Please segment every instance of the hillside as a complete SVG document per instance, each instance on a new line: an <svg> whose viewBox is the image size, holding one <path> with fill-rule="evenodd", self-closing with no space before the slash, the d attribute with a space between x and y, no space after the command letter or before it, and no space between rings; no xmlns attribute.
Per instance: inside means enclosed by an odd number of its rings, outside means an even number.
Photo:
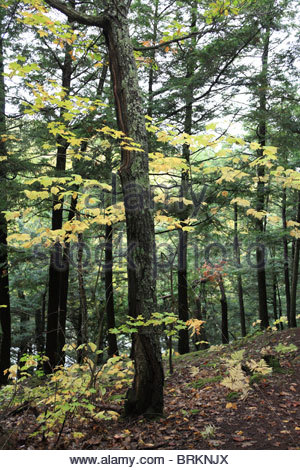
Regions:
<svg viewBox="0 0 300 470"><path fill-rule="evenodd" d="M152 420L120 418L108 421L93 419L83 422L76 418L71 419L51 437L46 438L40 433L33 437L28 437L37 427L35 407L29 403L22 407L1 410L1 449L129 449L300 449L300 328L277 332L266 332L255 337L237 341L227 346L214 347L207 351L195 352L174 358L174 373L170 376L166 370L165 403L165 417ZM228 372L225 359L241 349L245 350L242 362L246 372L246 377L250 377L250 390L246 398L242 399L239 393L231 391L220 384ZM249 359L259 360L266 351L272 359L273 372L267 376L249 375L246 364ZM103 408L119 410L108 401L102 404ZM292 352L286 349L292 344L296 346ZM83 433L74 438L74 432Z"/></svg>

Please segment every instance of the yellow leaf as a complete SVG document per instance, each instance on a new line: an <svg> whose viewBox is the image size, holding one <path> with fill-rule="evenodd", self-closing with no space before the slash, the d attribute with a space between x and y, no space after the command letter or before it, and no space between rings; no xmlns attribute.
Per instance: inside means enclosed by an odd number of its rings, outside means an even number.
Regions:
<svg viewBox="0 0 300 470"><path fill-rule="evenodd" d="M255 142L251 142L250 145L250 149L252 150L256 150L262 147L261 146L259 143Z"/></svg>
<svg viewBox="0 0 300 470"><path fill-rule="evenodd" d="M265 211L257 211L254 209L248 209L247 211L247 215L251 215L256 218L260 220L262 220L268 213Z"/></svg>
<svg viewBox="0 0 300 470"><path fill-rule="evenodd" d="M13 234L7 237L7 241L15 240L20 241L27 241L31 239L30 235L28 234Z"/></svg>
<svg viewBox="0 0 300 470"><path fill-rule="evenodd" d="M81 184L82 182L83 181L81 176L76 174L71 175L74 176L74 182L77 184Z"/></svg>
<svg viewBox="0 0 300 470"><path fill-rule="evenodd" d="M5 211L4 214L5 212L5 217L7 221L13 220L14 219L20 217L20 211L11 212Z"/></svg>
<svg viewBox="0 0 300 470"><path fill-rule="evenodd" d="M205 127L207 131L210 130L215 130L217 124L216 123L212 123L205 126Z"/></svg>
<svg viewBox="0 0 300 470"><path fill-rule="evenodd" d="M91 342L88 343L88 344L92 352L95 352L97 349L97 345Z"/></svg>
<svg viewBox="0 0 300 470"><path fill-rule="evenodd" d="M232 199L230 203L232 204L236 203L241 206L246 207L246 206L250 206L250 202L248 200L240 198L236 198Z"/></svg>

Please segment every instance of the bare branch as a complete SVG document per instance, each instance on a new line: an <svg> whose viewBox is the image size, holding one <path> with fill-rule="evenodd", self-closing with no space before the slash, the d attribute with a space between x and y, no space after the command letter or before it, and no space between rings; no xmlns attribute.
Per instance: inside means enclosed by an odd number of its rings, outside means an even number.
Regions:
<svg viewBox="0 0 300 470"><path fill-rule="evenodd" d="M164 47L168 46L169 44L178 43L186 39L188 39L196 36L200 36L206 34L206 33L212 31L210 30L204 31L206 32L200 31L194 32L171 40L162 42L158 44L152 46L136 47L132 48L136 51L142 51L155 50Z"/></svg>
<svg viewBox="0 0 300 470"><path fill-rule="evenodd" d="M83 14L68 6L64 3L59 0L45 0L48 5L58 10L68 16L68 20L79 22L77 23L90 26L94 26L103 27L107 19L107 17L104 13L99 16L92 16Z"/></svg>

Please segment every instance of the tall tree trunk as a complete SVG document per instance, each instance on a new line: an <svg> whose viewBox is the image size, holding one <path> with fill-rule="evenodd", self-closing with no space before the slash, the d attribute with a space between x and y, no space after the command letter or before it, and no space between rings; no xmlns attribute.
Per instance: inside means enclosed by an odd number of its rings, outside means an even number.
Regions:
<svg viewBox="0 0 300 470"><path fill-rule="evenodd" d="M115 333L110 333L109 330L115 328L115 317L114 300L113 277L113 226L107 224L105 228L105 262L104 271L105 280L106 312L106 318L108 333L107 337L108 343L108 356L111 357L119 354L118 352L117 337ZM116 204L116 175L112 173L112 167L111 152L108 148L106 155L106 164L109 175L111 179L112 188L111 199L108 203L113 205Z"/></svg>
<svg viewBox="0 0 300 470"><path fill-rule="evenodd" d="M273 310L274 320L276 321L278 318L278 313L277 296L277 282L276 275L277 274L273 273ZM277 324L276 323L276 328L279 329L279 325Z"/></svg>
<svg viewBox="0 0 300 470"><path fill-rule="evenodd" d="M188 296L187 267L188 232L179 228L178 259L178 312L179 320L185 322L189 319ZM187 82L185 92L185 111L184 132L189 135L192 133L192 116L193 108L192 108L194 89L190 81L193 77L195 69L195 63L191 54L188 54L186 77ZM182 210L181 221L181 225L184 226L184 221L188 216L183 200L188 198L189 180L189 170L182 170L180 194ZM187 328L179 331L178 352L184 354L189 352L189 334ZM191 13L191 31L196 27L196 6L193 2ZM190 152L189 145L183 144L183 158L188 165L190 161ZM191 41L191 52L195 46L195 40Z"/></svg>
<svg viewBox="0 0 300 470"><path fill-rule="evenodd" d="M18 291L18 299L20 303L19 318L19 335L20 339L19 343L18 360L25 354L29 353L28 342L29 339L28 334L28 328L29 316L25 309L25 295L23 291Z"/></svg>
<svg viewBox="0 0 300 470"><path fill-rule="evenodd" d="M0 212L0 324L1 328L0 335L0 385L6 384L8 376L2 372L10 367L11 330L10 298L9 291L8 262L7 239L7 223L3 211L7 210L7 191L6 168L7 163L4 159L0 164L0 177L1 189ZM3 72L4 72L3 55L2 22L2 15L1 13L0 24L0 135L6 134L5 109L5 88ZM0 156L7 157L7 151L4 139L0 138Z"/></svg>
<svg viewBox="0 0 300 470"><path fill-rule="evenodd" d="M134 318L140 315L146 320L150 317L156 306L154 271L154 230L153 215L149 206L150 188L148 164L147 139L141 98L138 83L136 65L130 40L127 20L125 16L124 2L120 2L120 10L114 12L116 16L105 24L104 31L109 53L110 70L112 77L118 124L121 131L127 136L132 138L136 144L140 144L143 152L132 152L122 149L122 163L120 171L125 208L127 233L128 255L128 283L129 313ZM151 327L142 327L138 333L134 335L133 350L135 366L135 374L133 386L128 392L125 410L126 414L161 414L163 407L163 385L164 379L158 334ZM132 195L137 203L132 203Z"/></svg>
<svg viewBox="0 0 300 470"><path fill-rule="evenodd" d="M60 287L60 306L58 321L57 349L59 358L59 365L63 365L65 361L65 354L63 348L66 342L65 333L66 329L67 309L67 303L69 286L70 254L70 243L65 239L63 251L61 267L62 273ZM68 217L68 222L71 222L76 215L76 211L78 196L72 197Z"/></svg>
<svg viewBox="0 0 300 470"><path fill-rule="evenodd" d="M218 283L220 290L221 296L220 300L221 304L221 313L222 317L221 322L222 344L228 344L229 342L228 321L228 307L226 294L222 276L220 274L220 279L219 277Z"/></svg>
<svg viewBox="0 0 300 470"><path fill-rule="evenodd" d="M291 295L291 300L290 323L290 327L296 327L297 325L296 317L297 297L297 292L298 278L299 268L300 240L298 237L295 242L295 246L293 262L292 278ZM297 222L300 223L300 191L298 191L297 214Z"/></svg>
<svg viewBox="0 0 300 470"><path fill-rule="evenodd" d="M238 272L237 279L238 295L240 315L241 332L243 337L246 336L246 325L245 314L244 301L243 290L242 277L239 271ZM234 205L234 247L236 262L239 270L241 265L240 254L240 250L238 236L238 207L236 202Z"/></svg>
<svg viewBox="0 0 300 470"><path fill-rule="evenodd" d="M270 40L270 27L267 23L263 39L262 66L259 87L259 115L258 136L261 149L258 150L258 155L261 159L263 156L263 148L266 144L267 124L267 106L268 72L269 40ZM266 329L269 325L267 298L266 275L266 256L263 236L265 229L265 221L263 217L262 219L257 219L257 231L259 232L258 243L256 251L257 269L258 292L259 306L259 317L261 321L261 328ZM263 164L257 167L258 184L257 182L257 211L263 211L265 208L265 185L264 181L265 171Z"/></svg>
<svg viewBox="0 0 300 470"><path fill-rule="evenodd" d="M290 282L289 261L288 242L286 234L283 237L283 242L284 264L284 279L285 285L286 307L286 313L288 321L288 326L291 327L291 301ZM286 206L286 188L283 188L282 205L282 223L285 233L287 229Z"/></svg>
<svg viewBox="0 0 300 470"><path fill-rule="evenodd" d="M185 322L189 319L188 300L187 268L187 252L188 236L188 232L180 230L179 231L178 258L178 270L177 274L178 278L178 316L181 321ZM184 354L189 352L189 335L187 327L186 328L179 331L178 350L179 354Z"/></svg>
<svg viewBox="0 0 300 470"><path fill-rule="evenodd" d="M105 282L106 304L106 316L108 332L108 355L110 358L114 355L118 355L118 350L117 339L116 334L109 332L109 330L115 328L114 296L113 285L113 229L111 225L106 225L105 242Z"/></svg>
<svg viewBox="0 0 300 470"><path fill-rule="evenodd" d="M156 54L156 50L154 48L149 54L151 61L149 70L148 83L148 103L147 112L148 116L153 117L153 104L154 106L153 99L153 90L155 79L155 69L154 67ZM153 45L157 43L158 24L159 18L158 10L159 4L159 0L154 0L155 8L153 22L153 28L152 39ZM151 144L149 141L149 149Z"/></svg>
<svg viewBox="0 0 300 470"><path fill-rule="evenodd" d="M153 215L150 202L150 187L146 128L136 65L129 33L127 16L130 3L124 0L117 1L107 0L105 4L105 10L99 16L91 16L82 14L67 6L59 0L46 0L46 3L58 9L80 23L97 26L103 29L109 54L109 63L113 86L118 125L119 129L128 137L132 138L135 143L140 145L142 152L128 150L122 146L121 153L122 162L120 171L125 208L128 250L128 287L129 309L130 315L134 317L141 315L146 321L155 309L156 302L154 270L154 226ZM132 388L128 391L125 409L126 414L161 414L163 410L163 390L164 378L158 332L153 327L143 327L135 334L133 347L135 367L135 375ZM133 197L137 204L132 202Z"/></svg>
<svg viewBox="0 0 300 470"><path fill-rule="evenodd" d="M279 317L280 319L282 316L282 305L280 293L279 286L277 282L277 289L278 301ZM283 330L284 328L283 324L281 321L279 324L280 330Z"/></svg>
<svg viewBox="0 0 300 470"><path fill-rule="evenodd" d="M49 273L48 305L46 339L46 355L49 359L44 368L46 373L51 373L56 366L64 363L64 354L62 350L64 343L66 318L69 269L69 263L61 243L55 243L52 249L50 260ZM63 137L57 136L56 176L63 176L66 168L66 162L68 143ZM66 45L64 64L62 70L62 86L67 95L70 94L72 70L71 46ZM58 196L53 195L52 222L52 230L58 230L62 228L63 220L63 200L58 200ZM59 203L62 205L59 209L54 209ZM61 119L63 120L62 114L65 110L61 110ZM73 6L75 2L70 2Z"/></svg>
<svg viewBox="0 0 300 470"><path fill-rule="evenodd" d="M78 281L80 302L79 313L80 324L78 325L80 328L79 336L80 340L80 344L88 344L88 316L87 303L86 292L84 284L83 258L83 249L84 245L82 233L78 233L78 254L77 258L78 274ZM79 349L78 354L78 362L81 364L84 356L84 351Z"/></svg>

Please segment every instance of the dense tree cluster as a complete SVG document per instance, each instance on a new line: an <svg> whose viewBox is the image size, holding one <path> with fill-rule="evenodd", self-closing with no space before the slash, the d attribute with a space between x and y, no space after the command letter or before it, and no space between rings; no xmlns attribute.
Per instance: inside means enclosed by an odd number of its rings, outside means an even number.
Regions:
<svg viewBox="0 0 300 470"><path fill-rule="evenodd" d="M127 414L160 414L163 410L163 371L161 351L185 353L252 333L256 329L297 327L297 292L299 272L300 220L299 30L294 2L283 0L214 1L198 0L115 1L47 0L8 1L1 5L0 82L0 172L1 186L0 209L0 384L7 384L6 370L26 353L39 353L47 357L43 371L48 375L59 365L85 362L84 348L77 351L77 358L67 351L64 344L94 342L100 351L99 364L123 352L132 355L136 373L124 407ZM172 313L179 318L170 329L166 321ZM192 336L190 325L201 325Z"/></svg>

